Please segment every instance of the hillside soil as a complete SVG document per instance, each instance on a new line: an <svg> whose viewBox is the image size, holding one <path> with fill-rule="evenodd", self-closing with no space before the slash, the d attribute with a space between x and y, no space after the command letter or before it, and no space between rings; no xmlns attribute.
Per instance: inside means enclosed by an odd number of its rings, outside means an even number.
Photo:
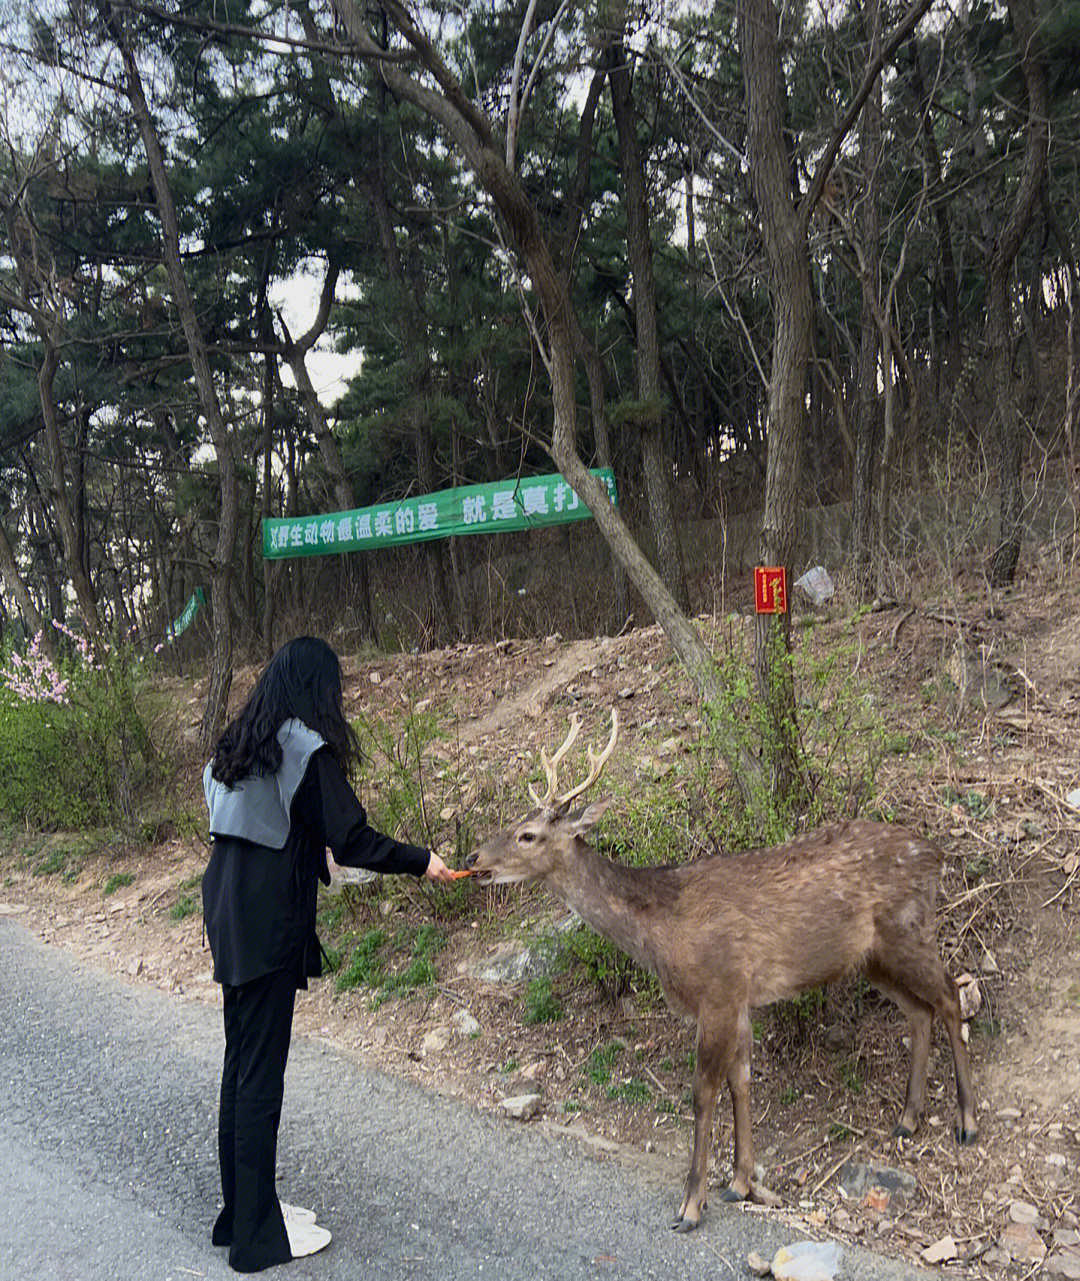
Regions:
<svg viewBox="0 0 1080 1281"><path fill-rule="evenodd" d="M764 1201L735 1212L783 1216L795 1235L833 1236L965 1276L1080 1276L1080 869L1080 762L1080 593L1072 582L1032 581L988 612L981 595L885 604L868 614L820 613L808 643L818 656L844 651L847 676L871 697L886 729L873 810L932 834L946 851L939 935L950 972L970 976L981 1004L968 1025L981 1128L977 1145L960 1150L952 1139L955 1097L947 1043L937 1028L926 1119L911 1141L890 1138L906 1086L906 1026L896 1009L854 981L817 1000L763 1014L755 1028L753 1133ZM376 927L410 937L434 920L446 944L432 956L435 984L339 990L334 975L315 982L297 1003L297 1029L476 1107L497 1111L508 1096L540 1094L536 1124L576 1136L604 1159L633 1161L667 1188L674 1213L689 1154L692 1033L639 972L591 977L583 964L557 966L548 981L486 981L476 967L563 925L567 911L540 891L459 885L449 893L399 878L377 885L344 885L338 876L322 900L323 938L345 952ZM427 743L417 784L448 860L523 813L539 747L557 742L574 710L594 743L606 733L608 709L618 706L622 730L607 782L618 798L665 797L666 813L695 810L694 749L703 731L691 690L659 629L646 627L613 638L520 640L345 662L348 710L386 728L388 750L408 774L407 725L433 716L442 736ZM117 841L95 849L75 838L21 836L4 843L0 914L15 915L47 942L72 950L133 983L153 984L182 1000L218 1002L198 908L198 883L207 855L204 832L192 822L164 827L157 843ZM170 715L156 727L166 755L177 758L175 812L198 814L201 794L195 733L204 691L198 679L164 678ZM857 1188L841 1169L849 1159L913 1175L915 1189ZM731 1117L726 1095L719 1108L712 1158L713 1207L730 1171ZM374 754L363 796L374 815L388 799L395 767ZM698 620L718 650L750 622L746 607L736 618ZM600 826L602 841L619 838L618 805ZM675 825L670 860L710 850L688 849ZM257 673L239 671L233 690L242 699Z"/></svg>

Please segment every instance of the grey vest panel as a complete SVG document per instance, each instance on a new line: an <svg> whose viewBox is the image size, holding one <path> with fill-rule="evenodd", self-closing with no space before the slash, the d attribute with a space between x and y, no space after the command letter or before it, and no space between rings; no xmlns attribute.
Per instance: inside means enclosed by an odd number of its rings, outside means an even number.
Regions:
<svg viewBox="0 0 1080 1281"><path fill-rule="evenodd" d="M298 719L290 719L283 723L277 734L283 753L282 763L276 774L262 777L250 776L239 781L230 789L212 776L212 762L207 764L203 776L204 792L210 816L211 835L238 837L271 849L282 849L289 835L292 800L305 775L310 758L324 743L322 737Z"/></svg>

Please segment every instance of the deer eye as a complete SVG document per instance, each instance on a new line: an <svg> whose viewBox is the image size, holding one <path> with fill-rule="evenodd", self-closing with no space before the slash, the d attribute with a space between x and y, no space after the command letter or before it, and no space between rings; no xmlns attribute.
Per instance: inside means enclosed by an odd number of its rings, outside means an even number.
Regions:
<svg viewBox="0 0 1080 1281"><path fill-rule="evenodd" d="M534 842L536 838L534 833L529 830L525 830L519 833L518 840L524 843L530 843Z"/></svg>

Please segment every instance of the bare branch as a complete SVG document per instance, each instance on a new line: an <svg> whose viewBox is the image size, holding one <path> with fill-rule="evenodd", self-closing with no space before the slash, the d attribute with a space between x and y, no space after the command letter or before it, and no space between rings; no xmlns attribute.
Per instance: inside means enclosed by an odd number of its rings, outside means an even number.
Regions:
<svg viewBox="0 0 1080 1281"><path fill-rule="evenodd" d="M933 0L916 0L897 25L877 56L870 62L860 86L826 148L809 188L799 205L798 216L805 235L812 214L824 191L826 182L845 139L853 127L883 68L892 58L897 50L928 10Z"/></svg>

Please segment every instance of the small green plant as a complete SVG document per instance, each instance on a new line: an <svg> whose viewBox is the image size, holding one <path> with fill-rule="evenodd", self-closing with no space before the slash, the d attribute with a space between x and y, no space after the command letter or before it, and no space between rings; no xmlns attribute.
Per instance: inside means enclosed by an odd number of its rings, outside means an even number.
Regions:
<svg viewBox="0 0 1080 1281"><path fill-rule="evenodd" d="M845 1140L851 1137L851 1131L849 1127L841 1123L834 1122L829 1125L827 1132L829 1140L836 1142Z"/></svg>
<svg viewBox="0 0 1080 1281"><path fill-rule="evenodd" d="M678 1105L670 1100L665 1098L657 1101L656 1108L657 1112L666 1115L677 1115L678 1111Z"/></svg>
<svg viewBox="0 0 1080 1281"><path fill-rule="evenodd" d="M500 1070L501 1074L506 1075L510 1075L517 1071L519 1067L519 1063L514 1057L510 1057L501 1065Z"/></svg>
<svg viewBox="0 0 1080 1281"><path fill-rule="evenodd" d="M621 1083L609 1085L606 1092L609 1100L636 1104L648 1102L652 1096L652 1091L646 1083L635 1078L629 1078Z"/></svg>
<svg viewBox="0 0 1080 1281"><path fill-rule="evenodd" d="M387 977L384 988L388 995L408 992L414 989L433 985L437 977L434 959L445 945L446 935L436 924L427 923L415 930L407 929L400 931L395 938L395 945L401 949L409 949L411 957L404 969Z"/></svg>
<svg viewBox="0 0 1080 1281"><path fill-rule="evenodd" d="M777 1003L776 1014L782 1022L791 1024L800 1029L819 1023L827 1001L827 989L823 986L810 989L789 1000Z"/></svg>
<svg viewBox="0 0 1080 1281"><path fill-rule="evenodd" d="M989 859L983 856L969 860L965 865L965 871L968 881L974 885L983 879L991 870L992 865Z"/></svg>
<svg viewBox="0 0 1080 1281"><path fill-rule="evenodd" d="M407 927L399 930L391 941L382 928L368 929L356 942L347 962L339 969L335 990L340 993L362 985L373 989L372 1006L376 1007L392 997L410 994L417 989L430 986L436 981L434 957L445 944L445 936L439 927L429 923L417 929ZM393 958L405 954L406 961L392 969Z"/></svg>
<svg viewBox="0 0 1080 1281"><path fill-rule="evenodd" d="M582 968L588 980L602 991L607 999L613 1004L630 989L632 975L638 970L633 961L614 944L584 925L566 935L566 947L569 954Z"/></svg>
<svg viewBox="0 0 1080 1281"><path fill-rule="evenodd" d="M117 891L130 885L134 882L135 878L134 874L129 872L122 872L110 875L104 884L102 892L104 896L109 896Z"/></svg>
<svg viewBox="0 0 1080 1281"><path fill-rule="evenodd" d="M377 986L381 981L386 966L380 952L387 938L385 931L376 928L368 931L359 939L348 960L339 971L335 983L335 989L339 993L352 989L360 985Z"/></svg>
<svg viewBox="0 0 1080 1281"><path fill-rule="evenodd" d="M71 850L63 846L56 846L50 849L47 853L33 868L33 876L46 876L59 874L64 872L67 866Z"/></svg>
<svg viewBox="0 0 1080 1281"><path fill-rule="evenodd" d="M860 1066L856 1060L850 1060L841 1064L838 1070L841 1081L851 1094L858 1095L862 1093L864 1081Z"/></svg>
<svg viewBox="0 0 1080 1281"><path fill-rule="evenodd" d="M791 1085L787 1085L780 1093L778 1097L779 1103L784 1106L789 1106L795 1103L801 1096L800 1090Z"/></svg>
<svg viewBox="0 0 1080 1281"><path fill-rule="evenodd" d="M564 1008L553 993L551 979L547 977L539 977L529 982L526 992L524 1006L523 1021L527 1024L535 1024L555 1022L563 1018L565 1013Z"/></svg>
<svg viewBox="0 0 1080 1281"><path fill-rule="evenodd" d="M994 809L994 802L982 793L975 790L969 790L962 799L963 808L974 818L979 819L990 817Z"/></svg>
<svg viewBox="0 0 1080 1281"><path fill-rule="evenodd" d="M586 1061L586 1075L593 1084L600 1085L606 1085L610 1082L612 1069L618 1058L625 1048L622 1042L613 1041L603 1047L598 1047L593 1050Z"/></svg>
<svg viewBox="0 0 1080 1281"><path fill-rule="evenodd" d="M179 922L201 910L200 903L196 897L190 894L183 894L172 907L168 914L170 919L175 922Z"/></svg>

